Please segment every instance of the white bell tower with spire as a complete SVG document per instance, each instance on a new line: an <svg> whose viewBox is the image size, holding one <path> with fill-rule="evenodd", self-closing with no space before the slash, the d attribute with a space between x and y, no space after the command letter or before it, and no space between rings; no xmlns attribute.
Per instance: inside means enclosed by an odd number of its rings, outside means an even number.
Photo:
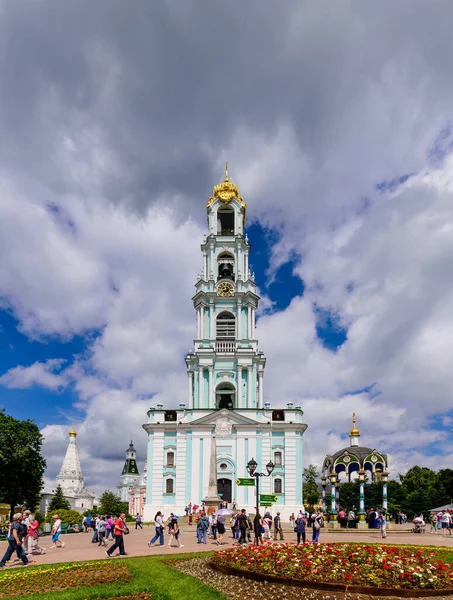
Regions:
<svg viewBox="0 0 453 600"><path fill-rule="evenodd" d="M233 498L239 507L252 511L255 503L254 489L237 484L241 478L248 478L247 463L254 457L261 472L271 460L275 466L270 477L263 477L260 487L263 494L274 494L275 508L285 518L302 507L302 436L307 426L303 423L301 406L288 401L285 407L271 409L271 402L264 402L263 382L266 359L258 344L255 326L259 298L256 284L249 265L250 244L244 230L247 207L237 186L230 177L227 163L223 180L215 186L206 206L208 231L201 246L202 268L196 279L193 301L196 317L196 336L193 349L185 357L188 381L187 387L173 404L165 407L159 403L148 410L148 422L143 425L148 437L147 461L152 475L147 480L144 520L152 520L157 510L181 514L189 503L200 504L205 499L216 501L216 496L231 505Z"/></svg>

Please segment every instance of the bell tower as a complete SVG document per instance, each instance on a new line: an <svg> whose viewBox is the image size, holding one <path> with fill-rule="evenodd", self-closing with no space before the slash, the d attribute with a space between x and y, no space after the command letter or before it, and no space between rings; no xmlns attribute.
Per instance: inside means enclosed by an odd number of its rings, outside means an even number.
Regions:
<svg viewBox="0 0 453 600"><path fill-rule="evenodd" d="M263 409L263 374L266 360L262 351L258 349L255 333L255 316L259 300L253 275L249 268L249 258L250 246L244 232L246 213L246 205L237 186L230 178L227 163L223 180L213 188L213 192L207 203L208 234L201 246L203 260L201 272L197 277L196 290L193 301L197 317L197 336L194 342L194 351L190 351L186 357L188 380L188 409L226 409L236 410L245 409Z"/></svg>

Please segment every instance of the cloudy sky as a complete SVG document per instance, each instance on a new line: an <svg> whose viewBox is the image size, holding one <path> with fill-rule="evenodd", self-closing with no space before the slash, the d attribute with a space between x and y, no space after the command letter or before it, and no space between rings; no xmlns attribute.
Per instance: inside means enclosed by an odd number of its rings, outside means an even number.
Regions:
<svg viewBox="0 0 453 600"><path fill-rule="evenodd" d="M353 411L357 412L362 444L389 452L393 477L416 463L436 468L451 466L453 455L453 108L452 35L453 5L449 0L315 1L207 1L27 0L0 4L0 405L17 418L33 418L44 431L49 484L60 468L70 426L75 426L87 486L97 492L116 484L129 440L133 437L140 460L144 458L146 409L161 400L168 408L186 400L187 379L183 356L191 346L196 322L190 296L202 263L199 247L206 229L205 205L213 186L221 179L225 160L248 205L248 228L253 254L251 261L263 297L256 335L267 356L265 397L276 407L290 400L303 406L308 429L305 438L305 461L320 464L324 455L345 445Z"/></svg>

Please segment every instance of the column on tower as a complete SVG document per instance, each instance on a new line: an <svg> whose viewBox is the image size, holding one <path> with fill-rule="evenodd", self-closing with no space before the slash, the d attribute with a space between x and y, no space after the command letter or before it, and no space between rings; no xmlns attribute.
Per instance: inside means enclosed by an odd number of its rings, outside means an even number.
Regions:
<svg viewBox="0 0 453 600"><path fill-rule="evenodd" d="M259 391L258 408L262 409L264 405L263 392L263 371L259 369L258 374L258 393Z"/></svg>
<svg viewBox="0 0 453 600"><path fill-rule="evenodd" d="M203 279L206 281L208 278L208 267L207 254L205 250L203 250Z"/></svg>
<svg viewBox="0 0 453 600"><path fill-rule="evenodd" d="M253 382L252 384L253 372L253 366L251 365L247 367L248 373L247 394L247 408L252 408L252 389Z"/></svg>
<svg viewBox="0 0 453 600"><path fill-rule="evenodd" d="M205 322L204 324L205 316L204 312L205 306L204 304L201 304L200 309L200 339L204 339L205 337L204 332L205 326L204 328Z"/></svg>
<svg viewBox="0 0 453 600"><path fill-rule="evenodd" d="M200 307L197 307L196 311L197 315L197 339L200 339L201 337L200 333L201 329L200 311Z"/></svg>
<svg viewBox="0 0 453 600"><path fill-rule="evenodd" d="M242 257L241 244L239 244L237 250L238 259L237 262L237 280L242 280L243 271L242 268Z"/></svg>
<svg viewBox="0 0 453 600"><path fill-rule="evenodd" d="M255 338L255 309L256 308L252 307L251 314L251 332L250 339L254 340Z"/></svg>
<svg viewBox="0 0 453 600"><path fill-rule="evenodd" d="M251 316L252 309L251 304L248 304L247 307L247 339L251 339L252 338L251 331L252 333Z"/></svg>
<svg viewBox="0 0 453 600"><path fill-rule="evenodd" d="M188 371L188 393L189 391L188 408L193 410L194 406L194 395L193 391L194 381L194 375L193 371Z"/></svg>
<svg viewBox="0 0 453 600"><path fill-rule="evenodd" d="M199 366L199 408L203 408L204 400L204 379L203 375L204 371L203 366Z"/></svg>
<svg viewBox="0 0 453 600"><path fill-rule="evenodd" d="M242 338L242 300L238 298L237 307L237 337L236 335L237 340L241 340Z"/></svg>
<svg viewBox="0 0 453 600"><path fill-rule="evenodd" d="M212 341L214 339L215 335L214 324L215 326L214 311L214 303L212 299L209 302L209 324L210 328L209 337Z"/></svg>
<svg viewBox="0 0 453 600"><path fill-rule="evenodd" d="M211 409L215 408L213 400L214 397L213 392L213 377L214 369L213 365L209 365L208 369L209 371L209 376L208 397L208 407Z"/></svg>

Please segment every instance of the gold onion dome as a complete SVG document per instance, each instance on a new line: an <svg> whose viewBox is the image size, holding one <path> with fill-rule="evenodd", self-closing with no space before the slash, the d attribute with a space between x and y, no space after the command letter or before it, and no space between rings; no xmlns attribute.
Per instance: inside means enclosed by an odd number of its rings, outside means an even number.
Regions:
<svg viewBox="0 0 453 600"><path fill-rule="evenodd" d="M350 431L349 437L356 436L360 436L360 431L357 429L356 424L356 416L354 412L352 420L353 422L353 427Z"/></svg>
<svg viewBox="0 0 453 600"><path fill-rule="evenodd" d="M217 197L226 204L233 198L235 198L239 201L241 205L244 210L244 216L245 218L246 204L240 196L240 192L238 186L233 183L230 179L228 173L228 161L225 168L225 176L223 180L218 185L214 186L213 190L212 195L209 199L207 205L208 209Z"/></svg>
<svg viewBox="0 0 453 600"><path fill-rule="evenodd" d="M76 437L77 435L76 431L75 431L73 427L69 433L70 436L72 437Z"/></svg>

